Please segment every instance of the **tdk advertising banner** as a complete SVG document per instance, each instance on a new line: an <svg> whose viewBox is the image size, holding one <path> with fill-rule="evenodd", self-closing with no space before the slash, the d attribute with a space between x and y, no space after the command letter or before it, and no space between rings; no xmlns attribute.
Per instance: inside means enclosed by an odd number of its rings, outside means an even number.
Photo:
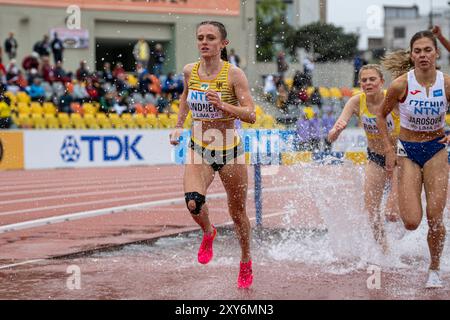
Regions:
<svg viewBox="0 0 450 320"><path fill-rule="evenodd" d="M25 167L27 169L69 167L98 167L165 164L171 163L171 154L169 146L169 135L167 130L138 131L128 130L114 130L80 131L73 130L65 131L26 131L24 135Z"/></svg>

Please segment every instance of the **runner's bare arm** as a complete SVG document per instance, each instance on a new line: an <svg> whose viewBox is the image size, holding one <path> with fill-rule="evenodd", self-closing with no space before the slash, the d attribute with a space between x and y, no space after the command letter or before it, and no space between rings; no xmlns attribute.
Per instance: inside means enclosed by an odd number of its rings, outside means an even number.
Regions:
<svg viewBox="0 0 450 320"><path fill-rule="evenodd" d="M178 118L176 126L178 128L183 128L184 123L189 112L189 108L186 101L187 100L188 88L189 80L192 69L194 65L195 64L188 64L183 68L184 84L183 91L180 97L180 101L179 108Z"/></svg>
<svg viewBox="0 0 450 320"><path fill-rule="evenodd" d="M230 82L233 87L236 96L239 102L239 106L235 106L230 104L219 101L211 101L208 96L208 100L218 108L224 111L232 116L237 118L245 122L250 123L255 123L256 121L255 107L250 91L247 78L244 73L241 69L233 66L230 70Z"/></svg>
<svg viewBox="0 0 450 320"><path fill-rule="evenodd" d="M350 98L347 102L341 114L332 128L329 133L327 139L330 142L334 142L338 138L340 134L346 127L349 121L353 115L359 115L359 103L360 95L357 95Z"/></svg>
<svg viewBox="0 0 450 320"><path fill-rule="evenodd" d="M391 85L388 89L382 107L377 115L377 125L386 151L387 150L393 150L394 146L392 144L389 134L387 126L387 116L398 106L398 102L402 99L405 94L407 83L406 76L402 76L394 80Z"/></svg>

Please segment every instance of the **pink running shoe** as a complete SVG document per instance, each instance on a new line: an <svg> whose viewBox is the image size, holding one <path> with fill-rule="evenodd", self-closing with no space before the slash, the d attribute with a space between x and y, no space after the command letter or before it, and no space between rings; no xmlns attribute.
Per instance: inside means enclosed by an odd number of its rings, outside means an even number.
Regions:
<svg viewBox="0 0 450 320"><path fill-rule="evenodd" d="M198 262L202 264L206 264L212 259L213 255L213 242L216 236L217 232L216 228L212 225L213 231L212 235L204 234L203 237L198 253Z"/></svg>
<svg viewBox="0 0 450 320"><path fill-rule="evenodd" d="M238 288L249 288L252 284L253 279L252 266L252 262L250 259L250 261L246 263L240 262L240 270L238 278Z"/></svg>

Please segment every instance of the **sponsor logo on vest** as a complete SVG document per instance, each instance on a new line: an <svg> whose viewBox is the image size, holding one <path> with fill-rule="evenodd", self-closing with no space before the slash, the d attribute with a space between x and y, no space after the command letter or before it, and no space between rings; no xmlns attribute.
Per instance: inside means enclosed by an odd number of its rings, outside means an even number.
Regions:
<svg viewBox="0 0 450 320"><path fill-rule="evenodd" d="M443 91L444 90L441 89L433 91L433 97L442 97L443 95Z"/></svg>
<svg viewBox="0 0 450 320"><path fill-rule="evenodd" d="M419 90L413 90L415 91L411 91L409 92L413 95L418 95L416 94L420 93L422 92Z"/></svg>

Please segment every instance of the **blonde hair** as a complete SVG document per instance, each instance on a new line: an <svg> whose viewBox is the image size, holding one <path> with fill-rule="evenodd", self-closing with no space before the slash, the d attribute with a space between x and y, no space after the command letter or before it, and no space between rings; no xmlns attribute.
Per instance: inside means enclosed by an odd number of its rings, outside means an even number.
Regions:
<svg viewBox="0 0 450 320"><path fill-rule="evenodd" d="M384 76L382 72L381 66L377 64L368 64L363 66L362 66L360 70L358 75L358 79L361 79L361 75L363 71L368 70L375 70L378 74L382 80L384 80Z"/></svg>
<svg viewBox="0 0 450 320"><path fill-rule="evenodd" d="M410 57L410 52L406 50L399 50L388 54L382 59L382 63L383 67L391 73L393 78L395 79L413 69L414 65Z"/></svg>

